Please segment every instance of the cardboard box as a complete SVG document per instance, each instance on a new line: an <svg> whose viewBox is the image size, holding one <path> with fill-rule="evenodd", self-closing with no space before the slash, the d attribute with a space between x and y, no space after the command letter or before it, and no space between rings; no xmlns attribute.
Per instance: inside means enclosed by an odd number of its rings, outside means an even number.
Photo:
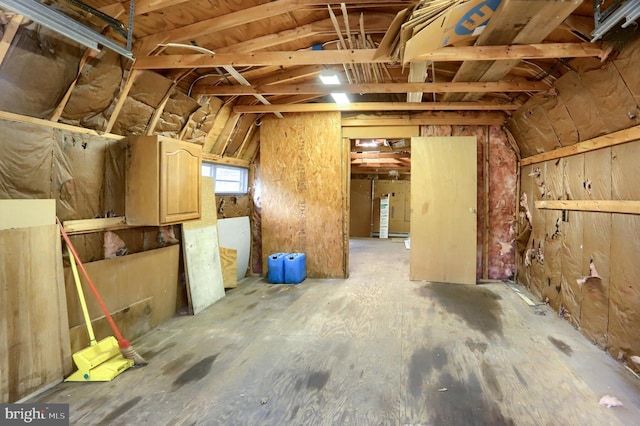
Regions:
<svg viewBox="0 0 640 426"><path fill-rule="evenodd" d="M404 64L423 54L447 46L467 42L480 34L500 5L501 0L471 0L451 8L414 36L407 42L403 58Z"/></svg>

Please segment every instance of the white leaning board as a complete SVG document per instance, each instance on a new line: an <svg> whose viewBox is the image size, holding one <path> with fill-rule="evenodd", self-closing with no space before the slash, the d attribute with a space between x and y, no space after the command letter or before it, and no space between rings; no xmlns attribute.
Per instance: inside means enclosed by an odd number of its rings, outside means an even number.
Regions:
<svg viewBox="0 0 640 426"><path fill-rule="evenodd" d="M218 221L218 234L221 247L237 250L237 277L239 281L245 277L249 264L251 237L250 224L248 215L243 217L220 219Z"/></svg>

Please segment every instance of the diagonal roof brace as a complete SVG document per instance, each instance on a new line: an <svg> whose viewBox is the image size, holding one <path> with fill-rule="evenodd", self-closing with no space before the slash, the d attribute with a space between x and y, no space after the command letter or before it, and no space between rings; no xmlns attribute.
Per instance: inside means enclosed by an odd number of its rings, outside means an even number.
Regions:
<svg viewBox="0 0 640 426"><path fill-rule="evenodd" d="M102 47L112 50L117 53L130 59L134 59L132 52L114 41L87 27L68 16L43 4L36 0L0 0L0 5L55 31L91 49L98 50Z"/></svg>

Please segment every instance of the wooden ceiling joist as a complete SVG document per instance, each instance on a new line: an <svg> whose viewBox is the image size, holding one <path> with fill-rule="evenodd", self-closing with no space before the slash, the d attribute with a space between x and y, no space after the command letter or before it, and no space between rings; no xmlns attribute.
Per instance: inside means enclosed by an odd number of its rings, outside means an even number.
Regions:
<svg viewBox="0 0 640 426"><path fill-rule="evenodd" d="M355 50L320 50L241 53L169 55L139 57L134 64L135 69L211 68L228 65L235 66L268 66L275 65L286 66L346 64L353 63L381 63L388 62L388 58L374 58L376 49L359 49ZM471 46L447 47L423 54L415 60L439 62L472 61L557 58L574 57L605 57L606 53L602 48L600 43L546 43L542 44L503 46Z"/></svg>
<svg viewBox="0 0 640 426"><path fill-rule="evenodd" d="M342 117L342 127L396 126L437 125L502 125L506 120L506 116L503 112L485 111L468 111L464 112L444 111L429 111L415 114L392 115L360 114L355 117Z"/></svg>
<svg viewBox="0 0 640 426"><path fill-rule="evenodd" d="M318 84L312 84L244 86L225 86L221 85L215 86L196 86L191 93L198 95L229 96L247 95L308 94L327 95L332 92L339 91L347 93L393 93L416 92L435 92L439 93L462 92L538 92L548 90L549 86L542 82L532 81L513 81L509 82L461 82L453 83L447 82L425 83L381 83L345 84L338 86L330 86Z"/></svg>
<svg viewBox="0 0 640 426"><path fill-rule="evenodd" d="M494 110L517 110L520 105L512 104L499 104L484 102L480 102L466 103L462 102L450 103L441 102L435 103L415 103L393 102L365 102L361 103L340 104L330 103L314 103L294 105L281 105L277 104L267 105L237 105L232 108L235 113L260 113L279 112L283 113L292 112L310 112L333 111L422 111L445 110L487 111Z"/></svg>

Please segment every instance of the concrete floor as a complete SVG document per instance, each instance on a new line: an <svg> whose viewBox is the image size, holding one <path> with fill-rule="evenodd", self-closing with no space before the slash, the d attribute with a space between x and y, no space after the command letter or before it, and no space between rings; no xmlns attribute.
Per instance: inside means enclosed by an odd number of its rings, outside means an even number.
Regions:
<svg viewBox="0 0 640 426"><path fill-rule="evenodd" d="M72 424L141 425L499 425L635 425L640 423L640 381L545 306L545 316L537 315L505 283L470 286L408 281L409 255L403 244L386 240L352 239L349 280L308 279L300 285L270 285L260 278L248 279L209 309L194 317L176 317L134 343L134 347L151 362L147 367L128 370L110 383L63 383L30 402L69 402ZM625 405L608 409L597 403L604 394L614 395Z"/></svg>

